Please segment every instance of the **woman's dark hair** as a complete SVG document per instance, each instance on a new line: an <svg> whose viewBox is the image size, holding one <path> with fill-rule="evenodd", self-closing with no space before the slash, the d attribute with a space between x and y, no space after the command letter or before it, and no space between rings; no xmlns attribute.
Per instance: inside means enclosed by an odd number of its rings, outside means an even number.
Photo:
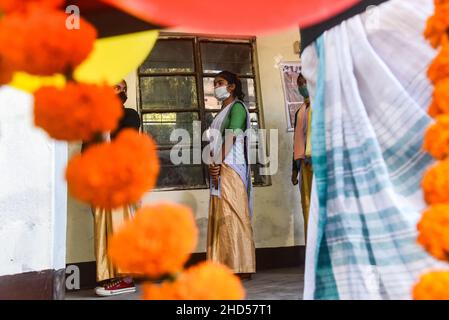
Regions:
<svg viewBox="0 0 449 320"><path fill-rule="evenodd" d="M237 74L227 71L222 71L215 77L220 77L226 80L230 86L231 85L233 84L235 85L235 89L233 93L234 97L238 98L239 100L243 101L245 97L245 95L242 88L242 83L240 79Z"/></svg>

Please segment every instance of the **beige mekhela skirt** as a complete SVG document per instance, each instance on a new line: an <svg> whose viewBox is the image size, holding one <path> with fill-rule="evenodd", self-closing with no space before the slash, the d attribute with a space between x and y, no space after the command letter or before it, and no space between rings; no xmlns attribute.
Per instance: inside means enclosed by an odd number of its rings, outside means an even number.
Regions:
<svg viewBox="0 0 449 320"><path fill-rule="evenodd" d="M228 266L236 273L255 273L256 269L255 248L253 236L253 232L249 213L247 192L244 184L241 178L233 169L226 165L222 165L221 170L221 197L211 196L210 203L207 242L207 259L218 262Z"/></svg>

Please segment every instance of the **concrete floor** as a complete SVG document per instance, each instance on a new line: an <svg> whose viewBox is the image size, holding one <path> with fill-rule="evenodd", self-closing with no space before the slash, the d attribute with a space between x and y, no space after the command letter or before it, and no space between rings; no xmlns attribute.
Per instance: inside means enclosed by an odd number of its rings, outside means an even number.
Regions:
<svg viewBox="0 0 449 320"><path fill-rule="evenodd" d="M252 280L243 282L247 293L247 300L301 300L302 298L304 272L302 268L296 268L292 269L281 269L261 271L254 275ZM139 288L136 293L105 298L97 297L92 290L84 290L73 292L69 292L65 295L67 300L92 300L96 299L105 300L139 300L141 294Z"/></svg>

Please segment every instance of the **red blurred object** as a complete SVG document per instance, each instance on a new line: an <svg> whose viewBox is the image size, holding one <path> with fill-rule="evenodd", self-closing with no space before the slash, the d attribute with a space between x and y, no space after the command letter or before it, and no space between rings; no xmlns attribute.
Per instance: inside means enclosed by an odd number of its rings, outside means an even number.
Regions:
<svg viewBox="0 0 449 320"><path fill-rule="evenodd" d="M341 12L359 2L361 0L283 0L279 1L269 0L225 0L221 1L201 0L102 0L105 2L115 6L143 20L162 25L187 28L198 31L211 33L242 34L254 34L297 26L306 27L316 24Z"/></svg>
<svg viewBox="0 0 449 320"><path fill-rule="evenodd" d="M86 12L105 11L108 7L108 5L99 0L66 0L66 2L65 6L74 5L75 5L80 8L81 13Z"/></svg>

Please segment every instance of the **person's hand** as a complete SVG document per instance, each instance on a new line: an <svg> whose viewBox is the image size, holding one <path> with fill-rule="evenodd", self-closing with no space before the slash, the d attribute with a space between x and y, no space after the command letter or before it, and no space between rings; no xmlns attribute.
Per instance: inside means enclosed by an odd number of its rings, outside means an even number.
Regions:
<svg viewBox="0 0 449 320"><path fill-rule="evenodd" d="M293 185L295 186L299 183L298 176L298 171L294 170L293 169L292 174L291 180Z"/></svg>
<svg viewBox="0 0 449 320"><path fill-rule="evenodd" d="M210 165L209 166L209 173L211 176L212 177L218 177L220 175L221 167L220 165L212 164Z"/></svg>
<svg viewBox="0 0 449 320"><path fill-rule="evenodd" d="M209 165L209 173L211 177L213 183L216 189L218 188L218 179L220 175L221 167L222 166L218 165L212 164L213 165Z"/></svg>

